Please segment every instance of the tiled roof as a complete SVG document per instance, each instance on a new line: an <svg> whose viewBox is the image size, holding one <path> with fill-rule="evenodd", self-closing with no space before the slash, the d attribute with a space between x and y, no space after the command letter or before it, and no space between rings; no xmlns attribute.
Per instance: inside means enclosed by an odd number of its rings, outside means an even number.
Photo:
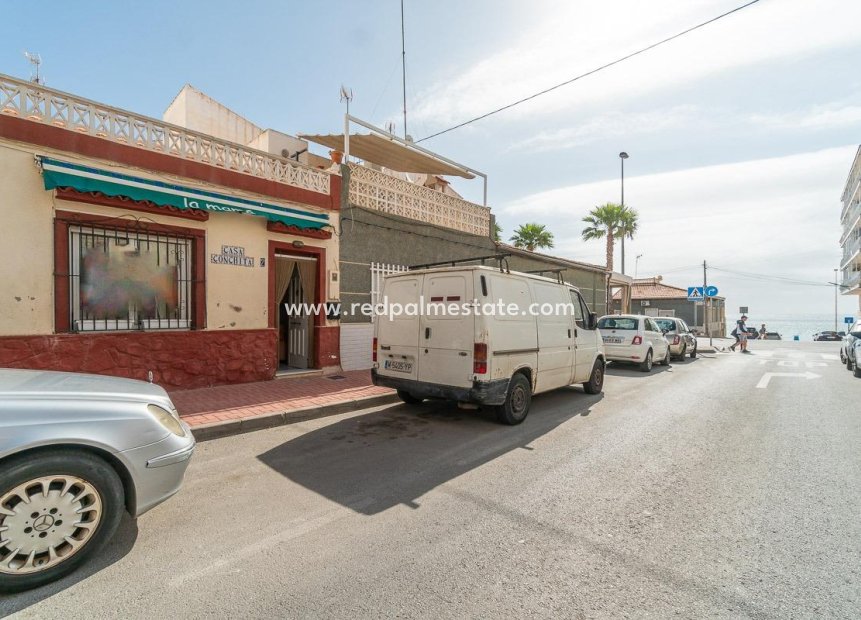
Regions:
<svg viewBox="0 0 861 620"><path fill-rule="evenodd" d="M632 286L631 300L654 299L687 299L687 289L664 284L654 279L649 279L645 281L635 280ZM621 292L617 291L612 298L619 301ZM722 299L720 296L715 299Z"/></svg>

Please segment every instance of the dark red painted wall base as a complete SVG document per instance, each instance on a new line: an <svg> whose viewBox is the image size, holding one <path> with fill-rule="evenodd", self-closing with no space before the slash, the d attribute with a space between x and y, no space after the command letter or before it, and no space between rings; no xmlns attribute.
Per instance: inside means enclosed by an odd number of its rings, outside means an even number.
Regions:
<svg viewBox="0 0 861 620"><path fill-rule="evenodd" d="M168 389L188 389L223 384L268 380L274 378L277 346L275 329L251 330L168 332L135 332L100 334L74 334L0 337L0 367L87 372L146 380L148 371L152 370L154 382Z"/></svg>
<svg viewBox="0 0 861 620"><path fill-rule="evenodd" d="M318 340L316 367L320 368L324 368L336 366L340 366L340 326L315 326L316 335Z"/></svg>

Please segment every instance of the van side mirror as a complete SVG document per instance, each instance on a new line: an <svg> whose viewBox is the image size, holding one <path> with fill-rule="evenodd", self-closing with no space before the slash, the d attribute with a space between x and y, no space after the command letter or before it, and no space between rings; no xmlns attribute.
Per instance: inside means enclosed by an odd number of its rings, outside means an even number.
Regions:
<svg viewBox="0 0 861 620"><path fill-rule="evenodd" d="M589 315L588 325L588 329L593 330L597 328L598 318L597 313L591 312Z"/></svg>

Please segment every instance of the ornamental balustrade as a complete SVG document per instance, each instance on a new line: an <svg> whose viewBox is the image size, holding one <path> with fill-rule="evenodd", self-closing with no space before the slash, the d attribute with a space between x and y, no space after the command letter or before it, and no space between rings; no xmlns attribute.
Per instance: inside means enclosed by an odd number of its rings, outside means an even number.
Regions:
<svg viewBox="0 0 861 620"><path fill-rule="evenodd" d="M36 84L0 74L0 113L93 136L111 141L190 160L324 194L330 194L330 173L244 146L157 120L108 106Z"/></svg>
<svg viewBox="0 0 861 620"><path fill-rule="evenodd" d="M361 165L350 164L349 199L353 205L386 213L475 235L488 236L490 232L490 209L418 184L412 183Z"/></svg>

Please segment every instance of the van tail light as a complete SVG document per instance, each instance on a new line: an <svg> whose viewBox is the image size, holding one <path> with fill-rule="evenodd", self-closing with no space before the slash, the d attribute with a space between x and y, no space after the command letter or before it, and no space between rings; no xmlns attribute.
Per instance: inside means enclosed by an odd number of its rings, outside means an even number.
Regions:
<svg viewBox="0 0 861 620"><path fill-rule="evenodd" d="M473 358L474 362L473 367L473 372L476 374L487 374L487 343L474 343L474 353Z"/></svg>
<svg viewBox="0 0 861 620"><path fill-rule="evenodd" d="M373 339L372 350L372 360L373 362L377 362L377 358L378 340L375 336Z"/></svg>
<svg viewBox="0 0 861 620"><path fill-rule="evenodd" d="M632 341L632 345L641 345L642 343L642 337L639 335L634 336L634 337Z"/></svg>
<svg viewBox="0 0 861 620"><path fill-rule="evenodd" d="M675 335L673 338L673 340L672 344L675 345L679 345L680 343L680 337L679 335Z"/></svg>

